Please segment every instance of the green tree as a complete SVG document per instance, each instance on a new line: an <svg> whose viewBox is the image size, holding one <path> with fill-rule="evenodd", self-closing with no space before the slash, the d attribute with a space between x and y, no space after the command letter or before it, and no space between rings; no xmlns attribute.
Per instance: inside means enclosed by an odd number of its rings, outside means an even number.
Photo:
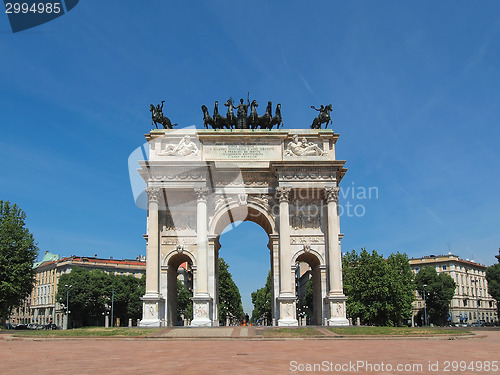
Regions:
<svg viewBox="0 0 500 375"><path fill-rule="evenodd" d="M69 320L72 327L95 325L102 325L104 320L104 314L109 313L113 304L113 319L120 318L120 325L128 325L128 319L136 320L142 316L142 302L140 298L145 292L145 276L139 279L131 275L118 275L108 274L100 270L90 270L75 266L70 273L64 274L59 278L58 287L56 298L58 302L66 306L66 294L68 290L70 316Z"/></svg>
<svg viewBox="0 0 500 375"><path fill-rule="evenodd" d="M218 265L219 283L219 318L220 322L224 322L227 315L232 314L233 316L240 317L243 315L243 310L240 293L238 288L234 282L231 274L229 271L229 266L222 257L219 257Z"/></svg>
<svg viewBox="0 0 500 375"><path fill-rule="evenodd" d="M177 280L177 321L182 320L182 315L186 319L193 319L193 304L191 299L192 295L192 291L191 293L181 280Z"/></svg>
<svg viewBox="0 0 500 375"><path fill-rule="evenodd" d="M353 251L344 255L343 260L343 274L344 292L347 297L347 314L354 319L358 317L363 323L392 326L401 324L411 317L412 305L414 298L414 292L413 275L410 268L407 255L398 253L390 255L387 260L374 250L371 254L363 248L359 254Z"/></svg>
<svg viewBox="0 0 500 375"><path fill-rule="evenodd" d="M391 275L391 282L390 287L393 292L390 300L393 307L392 311L389 314L389 320L396 323L404 323L405 320L410 320L413 312L413 302L415 298L414 290L415 292L414 275L410 266L408 256L399 252L390 255L387 260Z"/></svg>
<svg viewBox="0 0 500 375"><path fill-rule="evenodd" d="M89 270L79 267L74 267L70 273L64 274L59 278L57 295L56 296L57 301L66 307L67 291L69 299L69 319L71 327L94 325L101 325L103 320L103 315L106 311L106 306L110 305L110 301L112 288L112 282L109 276L105 272L98 270ZM65 287L67 285L72 287Z"/></svg>
<svg viewBox="0 0 500 375"><path fill-rule="evenodd" d="M500 262L487 268L486 273L486 277L488 284L488 292L497 302L497 316L500 317Z"/></svg>
<svg viewBox="0 0 500 375"><path fill-rule="evenodd" d="M4 323L11 309L20 305L25 298L30 294L33 288L34 271L33 264L36 258L38 251L33 236L25 226L26 215L16 204L12 204L8 201L0 201L0 320L0 325Z"/></svg>
<svg viewBox="0 0 500 375"><path fill-rule="evenodd" d="M449 312L449 306L455 292L456 285L455 282L451 276L445 273L438 273L434 267L428 266L422 268L417 274L415 278L416 289L422 295L425 284L427 311L429 322L440 325L444 325L447 321Z"/></svg>
<svg viewBox="0 0 500 375"><path fill-rule="evenodd" d="M269 271L267 278L266 283L264 287L259 289L251 294L252 302L254 306L252 313L252 321L257 322L261 318L267 318L268 323L271 324L272 318L272 282L271 271Z"/></svg>
<svg viewBox="0 0 500 375"><path fill-rule="evenodd" d="M112 294L114 289L113 307L114 305L114 314L113 318L120 318L120 325L128 325L128 319L136 320L142 317L142 302L140 298L145 294L145 277L137 278L132 275L108 275L111 282L111 292ZM109 287L104 291L108 293L108 299L110 297ZM112 302L108 302L109 305Z"/></svg>

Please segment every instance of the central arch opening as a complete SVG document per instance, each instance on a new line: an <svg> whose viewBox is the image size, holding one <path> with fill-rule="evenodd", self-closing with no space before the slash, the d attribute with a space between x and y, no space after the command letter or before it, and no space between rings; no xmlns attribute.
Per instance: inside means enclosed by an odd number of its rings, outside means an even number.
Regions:
<svg viewBox="0 0 500 375"><path fill-rule="evenodd" d="M272 273L272 253L270 243L270 234L274 233L274 222L271 222L269 216L256 207L247 205L228 208L226 212L218 217L214 231L218 236L214 250L214 256L216 276L216 294L217 318L219 325L249 324L251 320L253 324L270 325L272 321L273 301L274 296L272 292L266 306L271 308L269 312L264 318L261 313L254 314L254 306L252 302L252 294L266 287L266 282L271 281L272 277L268 281L268 276ZM243 314L236 316L232 312L227 315L226 302L229 292L220 288L226 287L225 263L229 266L229 271L235 284L238 288L241 296ZM267 286L273 292L275 286Z"/></svg>

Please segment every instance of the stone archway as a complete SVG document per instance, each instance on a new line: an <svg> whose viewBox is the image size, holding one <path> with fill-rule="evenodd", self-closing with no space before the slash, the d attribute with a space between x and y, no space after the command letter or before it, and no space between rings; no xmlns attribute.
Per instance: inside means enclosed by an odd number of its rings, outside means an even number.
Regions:
<svg viewBox="0 0 500 375"><path fill-rule="evenodd" d="M292 263L296 265L298 274L296 275L297 281L297 302L306 308L303 312L308 313L312 312L312 316L307 319L309 324L316 325L323 325L322 319L325 314L323 301L326 297L326 265L320 253L310 248L310 245L306 244L303 249L296 253L292 259ZM312 281L313 295L312 301L302 301L308 291L303 290L307 286L302 279L307 279L304 281ZM304 263L308 265L310 270L303 271L300 265ZM312 303L309 307L302 304L309 304Z"/></svg>
<svg viewBox="0 0 500 375"><path fill-rule="evenodd" d="M194 256L189 252L185 251L183 247L180 245L165 258L161 267L162 290L166 290L167 296L166 301L167 303L165 313L166 313L165 322L168 326L180 325L177 316L177 308L178 304L177 297L177 282L179 278L179 267L184 264L186 267L184 271L184 279L181 280L188 290L193 290L192 280L189 276L190 271L192 271L194 267Z"/></svg>
<svg viewBox="0 0 500 375"><path fill-rule="evenodd" d="M149 159L141 162L139 172L147 185L146 192L148 196L146 290L143 300L143 313L142 326L156 326L172 323L174 301L173 286L175 264L188 258L192 262L194 326L212 326L217 324L217 294L215 261L221 232L231 222L242 220L253 220L268 233L272 261L273 287L273 316L279 326L298 326L296 311L295 262L302 261L310 264L318 292L315 301L315 321L332 325L348 325L345 313L345 297L342 289L340 235L338 204L339 183L346 172L345 161L335 159L335 144L339 136L329 130L281 130L263 131L241 130L152 130L146 137L149 143ZM170 257L166 264L159 261L176 251L186 254Z"/></svg>
<svg viewBox="0 0 500 375"><path fill-rule="evenodd" d="M265 200L250 196L249 199L243 202L232 202L219 208L209 223L209 236L216 239L209 243L209 253L213 255L214 278L210 279L214 284L210 286L214 296L214 326L222 319L218 315L219 292L218 289L218 270L217 270L219 251L221 247L219 239L225 229L230 225L239 221L250 221L260 226L267 234L269 241L267 246L270 252L270 268L273 282L272 291L272 317L275 318L276 312L275 296L279 294L279 278L274 277L278 272L273 265L278 265L277 251L272 251L277 248L277 241L278 235L276 231L275 219L270 212L268 204Z"/></svg>

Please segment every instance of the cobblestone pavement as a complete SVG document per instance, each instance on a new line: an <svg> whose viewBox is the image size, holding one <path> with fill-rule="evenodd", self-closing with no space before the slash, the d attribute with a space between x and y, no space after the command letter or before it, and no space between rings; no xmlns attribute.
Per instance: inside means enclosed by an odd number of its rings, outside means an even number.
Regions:
<svg viewBox="0 0 500 375"><path fill-rule="evenodd" d="M379 374L499 374L500 370L493 371L491 361L500 361L500 331L479 331L476 338L450 340L437 337L433 338L374 339L368 340L331 338L318 340L311 339L273 340L260 339L256 340L224 338L212 339L196 339L174 338L166 332L158 338L144 339L111 338L103 339L92 338L76 339L16 339L0 334L0 374L177 374L336 374L340 373ZM473 363L474 370L453 371L453 361L457 361L456 366ZM247 332L239 330L231 333L232 337ZM486 360L490 362L490 371L477 371L488 366ZM324 365L315 370L307 365ZM446 361L450 361L447 372Z"/></svg>

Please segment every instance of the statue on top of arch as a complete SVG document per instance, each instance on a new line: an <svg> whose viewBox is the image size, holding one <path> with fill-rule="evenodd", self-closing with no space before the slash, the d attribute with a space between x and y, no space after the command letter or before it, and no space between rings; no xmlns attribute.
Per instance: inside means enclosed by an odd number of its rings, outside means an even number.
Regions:
<svg viewBox="0 0 500 375"><path fill-rule="evenodd" d="M223 105L228 107L226 117L219 114L218 106L219 102L215 101L213 116L210 116L208 109L204 104L201 107L204 117L204 124L205 128L211 127L215 129L271 129L275 126L278 128L283 125L281 114L281 103L277 104L274 117L272 114L272 102L268 101L265 113L261 116L258 115L257 110L258 104L256 100L250 101L248 92L246 104L242 97L239 104L235 106L233 99L229 98ZM234 114L234 109L237 109L237 115ZM248 116L248 109L250 106L250 113Z"/></svg>
<svg viewBox="0 0 500 375"><path fill-rule="evenodd" d="M311 106L311 108L319 112L318 116L313 120L313 122L310 127L312 129L321 129L321 124L326 123L325 128L326 129L328 125L332 120L330 114L330 113L333 109L332 104L330 104L325 107L325 106L321 105L320 108L316 108L315 106Z"/></svg>

